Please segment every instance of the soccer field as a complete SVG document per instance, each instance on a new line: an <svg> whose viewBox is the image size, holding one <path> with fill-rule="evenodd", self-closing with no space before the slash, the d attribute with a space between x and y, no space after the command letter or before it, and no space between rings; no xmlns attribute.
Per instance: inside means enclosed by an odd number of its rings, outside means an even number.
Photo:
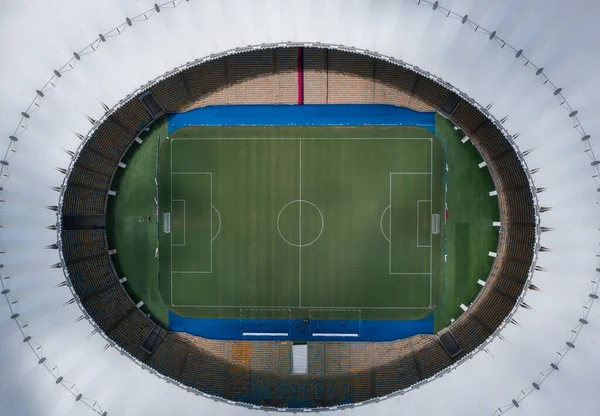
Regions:
<svg viewBox="0 0 600 416"><path fill-rule="evenodd" d="M161 148L160 201L161 220L165 218L160 230L160 289L172 310L182 315L196 317L382 319L413 319L426 316L434 309L441 295L440 282L443 270L443 148L428 131L415 129L420 137L354 137L342 128L327 137L293 137L293 128L283 137L191 137L169 138Z"/></svg>

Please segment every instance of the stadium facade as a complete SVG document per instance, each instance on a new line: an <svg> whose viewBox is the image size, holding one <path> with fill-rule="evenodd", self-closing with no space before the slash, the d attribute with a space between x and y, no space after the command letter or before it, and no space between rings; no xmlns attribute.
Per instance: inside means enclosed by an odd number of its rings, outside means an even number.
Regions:
<svg viewBox="0 0 600 416"><path fill-rule="evenodd" d="M539 2L535 4L454 2L450 4L410 1L244 2L178 1L155 6L152 2L134 5L118 2L90 4L36 2L26 5L4 5L1 51L12 58L2 63L2 128L10 145L3 165L2 255L3 311L3 375L2 402L14 414L34 414L187 414L193 409L211 414L243 414L256 411L198 396L149 373L113 348L105 349L106 342L82 316L60 268L47 269L60 262L58 251L44 248L56 242L56 232L45 227L56 223L57 191L51 187L61 185L65 175L55 168L66 168L81 141L75 133L86 135L90 128L89 118L97 121L109 109L148 82L183 64L239 47L294 44L308 46L322 45L389 57L438 77L487 110L515 141L533 174L541 213L541 247L532 284L541 290L528 290L508 325L481 351L447 374L404 394L342 410L346 413L496 414L521 411L527 414L591 414L598 403L593 390L598 368L594 301L597 293L597 165L592 146L599 123L593 107L598 83L593 74L595 38L598 34L593 21L600 13L598 5Z"/></svg>

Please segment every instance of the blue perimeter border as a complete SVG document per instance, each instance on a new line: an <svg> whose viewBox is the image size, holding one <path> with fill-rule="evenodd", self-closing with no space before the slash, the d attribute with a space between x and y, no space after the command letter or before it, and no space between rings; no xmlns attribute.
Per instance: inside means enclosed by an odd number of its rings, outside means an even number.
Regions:
<svg viewBox="0 0 600 416"><path fill-rule="evenodd" d="M168 114L168 133L190 126L364 126L372 125L385 126L412 126L424 128L435 133L435 112L418 112L410 109L388 105L328 105L234 105L202 107L184 113ZM181 316L169 310L169 331L183 332L211 339L236 340L345 341L389 341L406 338L419 334L434 334L434 312L419 320L310 320L306 325L302 320L286 319L269 320L251 319L190 318ZM269 333L288 334L283 336L245 336L244 333ZM349 338L340 334L357 334ZM321 336L317 334L328 333L332 336Z"/></svg>
<svg viewBox="0 0 600 416"><path fill-rule="evenodd" d="M361 105L235 105L202 107L183 113L169 114L168 127L168 134L182 128L192 126L336 126L366 126L370 125L385 126L412 126L421 127L435 133L435 112L418 112L410 109L388 105Z"/></svg>
<svg viewBox="0 0 600 416"><path fill-rule="evenodd" d="M434 326L434 312L426 317L418 320L309 320L308 324L304 324L302 320L292 319L225 319L191 318L180 316L169 309L169 330L188 333L206 338L228 340L260 340L323 341L391 341L405 338L419 334L432 334ZM287 333L287 336L244 336L244 333ZM349 337L345 336L318 336L323 333L332 334L357 334L358 336Z"/></svg>

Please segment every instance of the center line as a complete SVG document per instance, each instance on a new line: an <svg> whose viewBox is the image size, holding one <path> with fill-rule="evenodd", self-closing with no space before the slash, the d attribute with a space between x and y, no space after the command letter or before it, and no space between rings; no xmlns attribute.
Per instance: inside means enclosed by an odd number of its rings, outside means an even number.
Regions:
<svg viewBox="0 0 600 416"><path fill-rule="evenodd" d="M302 206L302 140L300 137L299 144L299 307L301 307L302 303L302 241L301 226L302 216L301 218L302 212L301 208Z"/></svg>

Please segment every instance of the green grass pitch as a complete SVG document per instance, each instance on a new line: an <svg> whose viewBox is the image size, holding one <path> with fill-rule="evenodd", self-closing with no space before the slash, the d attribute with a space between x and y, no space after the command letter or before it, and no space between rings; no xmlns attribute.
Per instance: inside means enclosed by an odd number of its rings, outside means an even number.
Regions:
<svg viewBox="0 0 600 416"><path fill-rule="evenodd" d="M344 319L414 319L429 315L439 302L443 272L443 222L437 233L432 233L432 214L444 221L443 146L430 132L419 129L408 130L403 137L363 137L367 129L355 128L278 128L278 137L212 137L199 129L199 137L171 137L161 147L160 200L161 213L170 213L170 232L160 234L160 285L163 297L171 309L183 315L197 317L241 317L314 316Z"/></svg>
<svg viewBox="0 0 600 416"><path fill-rule="evenodd" d="M178 308L170 306L170 265L165 257L170 252L169 241L158 227L153 214L150 224L143 219L155 211L157 147L161 143L161 182L169 179L170 166L166 151L167 122L165 118L142 136L144 144L128 154L125 160L128 168L118 171L112 188L117 190L117 195L109 200L107 216L107 228L110 247L118 251L112 258L119 275L127 277L126 288L135 301L144 301L143 310L163 325L168 326L168 309L191 316L224 317L238 317L281 318L284 313L286 318L293 311L281 308L204 308ZM446 144L446 163L448 167L445 196L450 215L445 228L447 259L445 263L435 263L435 252L432 258L434 270L443 268L439 275L433 275L434 322L436 331L448 325L451 319L460 316L460 303L469 304L480 289L476 281L486 279L493 261L486 253L497 250L498 230L490 225L499 218L497 199L488 197L488 192L494 189L489 172L476 166L482 160L470 142L462 143L463 133L441 116L436 116L435 140ZM330 138L430 138L431 132L413 128L372 126L347 128L337 127L279 127L265 128L235 127L225 128L217 127L187 128L173 133L172 138L242 138L305 139L321 137ZM349 302L351 296L366 296L376 277L375 269L369 269L369 277L353 283L362 285L354 290L348 284L340 284L341 276L329 272L336 264L325 262L326 269L320 272L318 291L323 291L332 302ZM399 319L422 316L419 310L411 312L392 309L363 309L364 318L385 319ZM312 318L356 319L360 317L355 308L310 310ZM405 299L408 293L390 286L377 295L372 292L376 302ZM361 255L385 256L390 251L386 241L378 240L377 244L383 244L383 251L375 253L369 246L367 235L362 236ZM317 242L326 243L325 238L335 223L328 220L321 238L313 245L303 248L303 262L307 260L308 250L317 248ZM428 231L426 223L427 217L419 215L419 244L426 244ZM161 210L170 210L170 195L161 187ZM278 302L281 295L273 293L275 286L260 289ZM384 170L383 162L397 156L384 154L374 168ZM322 188L328 192L340 199L342 190L347 188ZM309 179L303 179L303 199L315 199L306 193ZM161 243L160 257L156 259L155 254L159 235ZM386 211L384 219L377 218L376 229L388 219ZM343 155L336 155L338 169L342 167ZM306 265L302 272L305 291L307 286ZM212 243L225 243L225 232ZM303 139L303 166L307 164L305 143ZM370 186L357 182L357 186L370 192ZM244 284L243 275L236 278L235 285ZM433 175L434 190L437 186L438 175ZM421 201L419 214L428 207ZM349 255L349 261L359 261L357 256ZM232 220L223 218L223 227ZM226 196L214 187L220 198ZM225 299L218 298L214 301L225 303ZM402 186L394 178L394 186ZM317 292L313 297L326 296ZM302 313L300 309L294 309L293 313ZM395 251L398 241L393 238ZM403 224L394 222L394 228ZM305 230L302 240L308 237ZM303 168L303 177L308 169Z"/></svg>

